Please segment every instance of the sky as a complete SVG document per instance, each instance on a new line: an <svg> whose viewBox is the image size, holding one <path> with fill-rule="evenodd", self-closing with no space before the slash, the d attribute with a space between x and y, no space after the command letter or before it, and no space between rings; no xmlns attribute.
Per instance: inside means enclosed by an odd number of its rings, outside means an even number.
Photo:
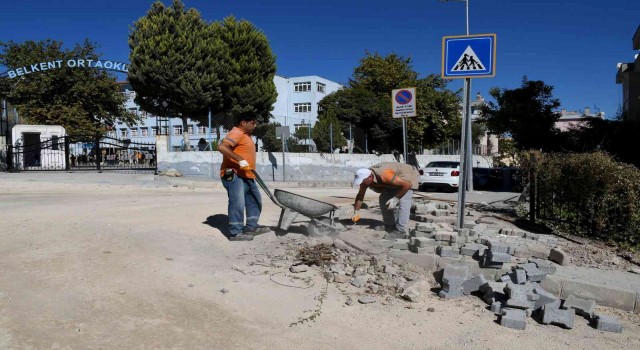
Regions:
<svg viewBox="0 0 640 350"><path fill-rule="evenodd" d="M640 0L469 0L470 34L497 34L496 77L472 79L472 99L478 92L491 101L488 92L493 87L512 89L519 87L525 74L529 80L541 80L554 87L554 96L560 100L562 109L581 111L587 106L593 111L603 111L609 119L616 115L622 100L622 86L615 83L618 62L634 62L632 38L640 23ZM226 0L182 0L188 8L196 8L206 21L218 21L229 15L252 22L265 33L276 56L277 74L286 77L315 75L347 85L355 67L367 51L386 55L392 53L411 58L413 67L422 77L442 72L442 37L466 34L465 2L439 2L435 0L406 0L398 2L386 0ZM128 62L129 49L127 41L131 25L146 14L153 1L145 0L47 0L7 1L0 7L0 41L59 40L68 49L87 38L99 45L98 52L104 60ZM462 89L462 79L456 79L448 85L452 90ZM172 1L164 0L168 7Z"/></svg>

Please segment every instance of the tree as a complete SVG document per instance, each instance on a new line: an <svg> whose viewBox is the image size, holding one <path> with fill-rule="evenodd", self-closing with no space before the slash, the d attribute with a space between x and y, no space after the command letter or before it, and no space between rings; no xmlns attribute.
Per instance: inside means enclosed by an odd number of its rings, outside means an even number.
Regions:
<svg viewBox="0 0 640 350"><path fill-rule="evenodd" d="M193 8L186 10L184 4L179 0L174 0L171 7L167 8L159 1L154 2L146 15L134 23L129 37L130 61L128 79L136 93L135 102L146 112L165 117L173 117L178 116L182 118L184 141L184 148L189 149L187 127L187 117L202 122L206 120L208 110L217 111L222 107L221 77L227 69L223 57L225 46L217 36L212 35L213 31L201 17L199 12Z"/></svg>
<svg viewBox="0 0 640 350"><path fill-rule="evenodd" d="M268 123L271 116L271 111L276 100L277 96L274 80L276 70L275 59L267 38L264 33L257 28L251 22L244 20L237 20L232 16L228 16L220 23L214 23L211 27L211 35L220 39L223 44L222 51L226 69L222 76L223 82L221 86L222 105L220 111L223 116L232 120L241 115L248 114L256 115L259 123Z"/></svg>
<svg viewBox="0 0 640 350"><path fill-rule="evenodd" d="M509 134L513 139L517 148L521 150L534 149L552 150L556 148L557 134L555 123L561 116L552 110L559 108L560 102L552 96L553 88L541 81L530 81L524 75L521 87L512 90L495 88L490 90L490 95L496 100L480 107L480 121L485 123L490 132L497 134Z"/></svg>
<svg viewBox="0 0 640 350"><path fill-rule="evenodd" d="M341 125L333 110L330 110L322 115L315 124L312 131L312 137L318 152L327 152L332 153L333 149L345 146L347 143L342 131Z"/></svg>
<svg viewBox="0 0 640 350"><path fill-rule="evenodd" d="M69 134L102 135L111 129L117 119L131 125L140 120L135 115L126 111L124 107L125 97L121 93L115 78L104 71L91 68L72 68L63 66L59 68L33 73L17 79L0 78L0 87L9 102L15 106L25 122L32 124L63 125ZM96 44L86 40L81 44L77 44L70 50L63 48L63 42L48 39L43 41L26 41L22 43L8 42L1 42L0 65L8 67L23 67L40 62L58 60L65 61L80 57L87 59L98 60L99 56L96 52Z"/></svg>
<svg viewBox="0 0 640 350"><path fill-rule="evenodd" d="M340 122L343 130L347 130L350 124L365 132L356 135L355 143L364 144L358 137L367 137L369 148L384 152L403 149L402 121L392 118L391 103L391 91L398 88L409 87L416 87L417 118L407 118L408 126L408 147L410 151L419 151L422 147L439 144L455 132L454 126L459 118L459 95L447 89L447 82L434 74L418 80L418 73L413 70L410 59L393 54L383 57L377 53L373 54L367 52L355 69L349 87L338 91L326 97L319 103L320 119L324 113L333 113Z"/></svg>

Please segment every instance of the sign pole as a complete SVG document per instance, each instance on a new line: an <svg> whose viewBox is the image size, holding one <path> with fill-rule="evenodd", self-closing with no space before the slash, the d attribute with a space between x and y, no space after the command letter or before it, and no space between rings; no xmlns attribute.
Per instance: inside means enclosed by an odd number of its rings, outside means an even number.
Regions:
<svg viewBox="0 0 640 350"><path fill-rule="evenodd" d="M283 183L285 180L285 139L284 135L281 136L282 140L282 156L283 164L282 168L283 172Z"/></svg>
<svg viewBox="0 0 640 350"><path fill-rule="evenodd" d="M407 118L405 117L402 118L403 126L403 142L404 158L404 162L407 163Z"/></svg>
<svg viewBox="0 0 640 350"><path fill-rule="evenodd" d="M467 163L466 166L467 170L466 185L467 191L473 191L473 151L472 147L473 143L472 124L472 118L470 101L471 89L471 78L465 78L465 82L467 86L466 103L466 107L465 114L467 115L466 126L466 133L467 137L466 146Z"/></svg>

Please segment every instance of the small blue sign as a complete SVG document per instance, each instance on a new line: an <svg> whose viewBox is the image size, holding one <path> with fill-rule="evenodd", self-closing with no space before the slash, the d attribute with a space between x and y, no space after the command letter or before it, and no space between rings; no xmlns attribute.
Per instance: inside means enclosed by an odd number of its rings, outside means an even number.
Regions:
<svg viewBox="0 0 640 350"><path fill-rule="evenodd" d="M495 76L496 34L480 34L482 35L454 36L443 37L443 48L442 77L447 79L458 78L474 78L491 77Z"/></svg>

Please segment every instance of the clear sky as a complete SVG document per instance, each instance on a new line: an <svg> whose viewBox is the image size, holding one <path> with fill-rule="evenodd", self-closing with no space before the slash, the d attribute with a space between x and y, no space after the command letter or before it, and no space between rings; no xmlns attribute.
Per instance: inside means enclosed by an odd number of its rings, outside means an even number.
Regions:
<svg viewBox="0 0 640 350"><path fill-rule="evenodd" d="M610 118L615 115L621 103L621 85L615 84L616 64L620 62L632 62L637 51L632 50L632 37L640 23L640 0L469 0L470 34L497 33L497 65L495 78L472 79L472 99L478 91L487 98L490 87L513 88L519 87L524 74L531 80L541 80L555 87L554 94L567 110L582 110L586 107L603 111ZM422 76L441 72L442 36L465 34L465 2L442 3L435 0L384 1L380 0L183 0L187 7L196 7L207 21L219 20L231 14L254 23L265 32L277 57L278 75L285 76L317 75L341 83L347 83L366 50L384 55L394 53L412 57L415 70ZM135 0L46 0L6 1L0 7L0 41L43 40L47 38L63 41L69 48L87 38L97 43L103 59L128 62L128 36L130 24L145 15L153 1ZM456 80L449 85L453 89L462 88L462 80ZM171 0L164 0L168 7Z"/></svg>

